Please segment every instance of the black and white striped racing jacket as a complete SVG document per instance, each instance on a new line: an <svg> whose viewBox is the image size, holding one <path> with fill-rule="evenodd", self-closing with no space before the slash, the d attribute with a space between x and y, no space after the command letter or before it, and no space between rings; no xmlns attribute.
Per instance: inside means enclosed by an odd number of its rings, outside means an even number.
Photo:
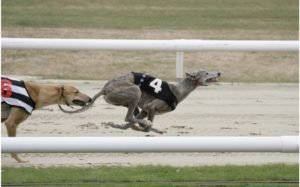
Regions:
<svg viewBox="0 0 300 187"><path fill-rule="evenodd" d="M23 109L30 114L32 113L32 112L35 108L35 103L30 96L25 86L24 81L6 77L5 76L1 76L1 103L5 103L12 106L19 107Z"/></svg>

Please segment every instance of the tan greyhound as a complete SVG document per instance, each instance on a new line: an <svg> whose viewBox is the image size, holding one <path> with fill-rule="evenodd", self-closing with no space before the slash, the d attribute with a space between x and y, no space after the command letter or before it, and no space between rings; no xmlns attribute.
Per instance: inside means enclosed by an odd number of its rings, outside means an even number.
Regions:
<svg viewBox="0 0 300 187"><path fill-rule="evenodd" d="M60 85L38 84L24 81L20 81L3 77L2 76L1 81L1 122L5 123L7 131L9 137L15 137L17 132L17 128L20 123L26 120L34 109L39 109L49 105L57 104L74 105L84 106L91 101L91 98L85 94L81 93L78 89L72 86L64 85ZM12 153L12 157L19 162L26 162L19 158L16 153ZM18 102L24 105L22 106L17 106ZM19 98L23 99L23 101L18 101ZM17 93L21 90L24 92ZM28 97L24 97L25 94ZM26 105L26 108L22 107ZM30 107L29 105L33 105Z"/></svg>

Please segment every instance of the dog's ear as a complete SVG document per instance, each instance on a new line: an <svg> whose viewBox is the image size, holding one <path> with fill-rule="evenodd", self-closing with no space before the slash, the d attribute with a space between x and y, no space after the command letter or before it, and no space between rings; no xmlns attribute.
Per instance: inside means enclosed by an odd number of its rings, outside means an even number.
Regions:
<svg viewBox="0 0 300 187"><path fill-rule="evenodd" d="M64 92L64 86L62 85L58 85L60 86L56 86L56 89L60 96L61 95L62 96Z"/></svg>
<svg viewBox="0 0 300 187"><path fill-rule="evenodd" d="M63 84L61 87L61 93L63 94L65 89Z"/></svg>
<svg viewBox="0 0 300 187"><path fill-rule="evenodd" d="M197 77L194 73L190 73L186 72L186 78L190 79L191 80L196 80L197 78Z"/></svg>

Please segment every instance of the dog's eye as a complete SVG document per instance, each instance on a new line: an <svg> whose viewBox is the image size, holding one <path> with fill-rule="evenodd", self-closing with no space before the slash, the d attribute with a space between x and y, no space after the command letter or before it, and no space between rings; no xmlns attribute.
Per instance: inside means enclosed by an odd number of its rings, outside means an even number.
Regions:
<svg viewBox="0 0 300 187"><path fill-rule="evenodd" d="M209 74L207 71L206 73L207 77Z"/></svg>
<svg viewBox="0 0 300 187"><path fill-rule="evenodd" d="M78 94L79 93L78 89L76 92L75 90L75 94Z"/></svg>

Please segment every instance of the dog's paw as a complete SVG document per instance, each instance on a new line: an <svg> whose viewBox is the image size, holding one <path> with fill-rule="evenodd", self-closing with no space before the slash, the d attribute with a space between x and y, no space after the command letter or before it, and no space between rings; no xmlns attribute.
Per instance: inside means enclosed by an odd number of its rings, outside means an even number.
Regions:
<svg viewBox="0 0 300 187"><path fill-rule="evenodd" d="M150 129L150 130L156 133L161 134L167 133L167 131L163 131L153 128Z"/></svg>
<svg viewBox="0 0 300 187"><path fill-rule="evenodd" d="M101 122L101 126L102 125L106 128L108 128L112 126L113 125L115 124L112 122Z"/></svg>
<svg viewBox="0 0 300 187"><path fill-rule="evenodd" d="M151 121L147 120L140 120L139 122L139 126L143 128L148 131L149 131L152 126L153 125Z"/></svg>

